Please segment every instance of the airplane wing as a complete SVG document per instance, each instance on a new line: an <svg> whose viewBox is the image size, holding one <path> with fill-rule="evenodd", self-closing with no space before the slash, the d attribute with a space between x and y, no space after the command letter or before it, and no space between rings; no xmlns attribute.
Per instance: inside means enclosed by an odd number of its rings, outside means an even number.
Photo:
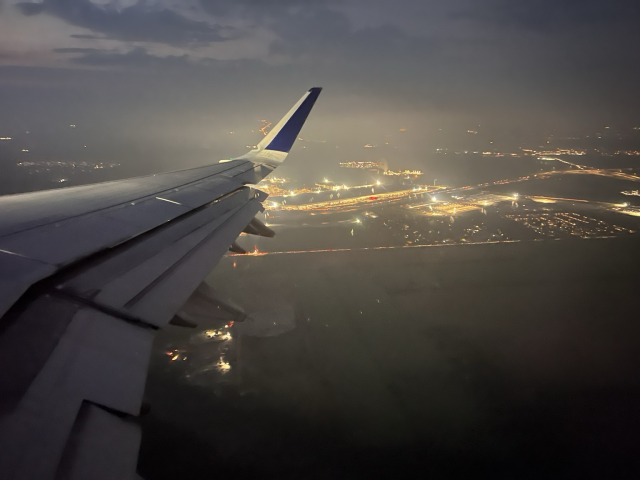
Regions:
<svg viewBox="0 0 640 480"><path fill-rule="evenodd" d="M134 418L140 414L152 342L156 330L166 325L243 231L254 234L271 235L271 231L255 218L267 195L252 186L273 171L286 158L321 90L312 87L252 152L238 158L198 168L98 184L0 197L0 477L4 479L134 479L141 433Z"/></svg>

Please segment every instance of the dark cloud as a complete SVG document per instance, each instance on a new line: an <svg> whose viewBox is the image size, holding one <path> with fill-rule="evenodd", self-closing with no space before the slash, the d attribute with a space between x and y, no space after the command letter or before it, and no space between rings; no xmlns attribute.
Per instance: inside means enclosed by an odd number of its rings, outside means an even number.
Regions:
<svg viewBox="0 0 640 480"><path fill-rule="evenodd" d="M109 38L127 41L144 41L165 43L177 46L194 46L224 41L237 36L237 32L232 29L215 26L203 21L190 20L172 10L165 8L148 7L145 2L139 2L132 6L119 10L109 6L99 6L88 0L45 0L44 4L22 3L17 5L24 14L34 14L43 11L60 18L73 25L91 30L104 35Z"/></svg>
<svg viewBox="0 0 640 480"><path fill-rule="evenodd" d="M210 12L219 15L239 15L274 33L277 39L270 44L271 56L288 59L284 65L270 67L269 73L277 83L322 83L341 95L356 95L381 108L420 112L433 109L468 115L491 115L504 118L513 115L541 116L547 111L583 112L588 109L601 113L605 109L628 110L639 101L629 97L640 74L630 61L635 55L620 49L620 30L615 22L624 22L624 14L637 8L623 1L616 7L609 7L603 2L586 1L583 11L572 1L533 0L525 4L496 0L484 3L481 9L475 2L458 0L446 9L433 9L430 1L422 10L408 9L407 15L424 15L425 30L421 35L410 33L396 21L387 23L381 12L377 26L355 28L353 21L333 0L317 0L302 7L292 0L277 0L268 4L254 0L230 2L202 0L201 4ZM204 79L211 78L213 68L221 73L226 70L231 77L253 75L257 66L255 61L242 67L232 63L196 60L188 55L161 58L138 49L126 54L109 51L86 51L73 58L74 64L107 68L150 70ZM604 15L604 28L591 28ZM438 27L437 33L431 34L429 26Z"/></svg>
<svg viewBox="0 0 640 480"><path fill-rule="evenodd" d="M640 3L634 0L617 0L613 2L606 2L599 0L529 0L525 2L515 2L507 0L492 0L481 4L471 3L457 9L452 14L452 18L461 18L484 21L499 26L511 28L524 28L542 32L557 31L582 27L595 27L619 23L627 24L630 18L640 18Z"/></svg>
<svg viewBox="0 0 640 480"><path fill-rule="evenodd" d="M314 8L320 6L324 7L333 5L340 2L336 0L309 0L302 3L298 0L272 0L268 1L258 0L240 0L231 2L218 0L200 0L201 6L207 11L216 15L223 15L231 13L240 13L245 16L249 16L253 18L257 18L265 16L277 16L281 15L283 10L291 9L302 10L300 9Z"/></svg>
<svg viewBox="0 0 640 480"><path fill-rule="evenodd" d="M84 54L96 52L100 52L103 51L98 49L92 48L56 48L51 51L58 53L75 53Z"/></svg>
<svg viewBox="0 0 640 480"><path fill-rule="evenodd" d="M81 39L87 39L92 40L104 38L96 35L84 34L73 34L69 36L72 38Z"/></svg>
<svg viewBox="0 0 640 480"><path fill-rule="evenodd" d="M612 6L607 2L589 0L585 2L541 0L525 2L493 1L487 2L455 1L446 9L437 10L426 5L422 12L424 28L420 35L402 28L396 20L392 26L380 13L376 27L355 28L351 19L331 2L314 2L302 9L284 0L269 8L257 9L263 20L280 37L271 45L274 53L292 56L297 64L320 78L331 76L328 81L360 95L376 96L382 102L391 100L403 108L419 109L434 108L464 112L524 115L539 116L544 110L574 112L613 110L631 112L630 105L640 106L633 85L640 81L639 52L634 47L640 37L631 20L640 6L624 0ZM233 4L249 8L256 2L245 0ZM445 14L434 18L428 14L431 10Z"/></svg>
<svg viewBox="0 0 640 480"><path fill-rule="evenodd" d="M84 65L102 67L110 67L140 69L156 69L173 70L176 68L185 68L190 66L188 62L189 55L159 57L149 54L146 49L139 47L123 54L116 52L91 48L62 48L54 50L60 53L79 54L79 56L73 58L72 62L79 65Z"/></svg>
<svg viewBox="0 0 640 480"><path fill-rule="evenodd" d="M26 3L20 3L15 6L25 15L28 16L34 15L40 13L44 10L44 4L40 3L30 3L24 2Z"/></svg>
<svg viewBox="0 0 640 480"><path fill-rule="evenodd" d="M202 0L193 4L225 24L242 25L243 41L213 44L209 49L191 48L206 42L207 35L223 35L208 23L191 21L171 10L150 9L144 1L121 11L91 4L88 0L46 0L47 13L91 30L70 40L64 32L65 45L81 48L57 49L55 44L45 49L65 69L16 70L11 78L6 70L0 70L0 100L4 99L2 116L10 119L38 100L38 114L29 118L46 118L46 109L69 112L68 117L115 119L130 131L144 119L146 132L180 130L180 134L209 139L212 122L224 132L253 118L277 118L298 93L315 84L325 87L312 130L351 140L359 135L366 144L371 130L417 117L433 123L446 119L461 123L520 125L524 131L537 124L601 124L604 119L637 123L640 99L635 92L640 81L640 51L635 46L640 38L633 14L638 7L629 2L531 0L526 2L454 0L447 2L400 0L392 5L385 0L315 1ZM129 39L144 39L178 45L177 55L162 56L163 48L130 48ZM101 44L93 41L104 37L125 40L108 44L113 50L90 48ZM27 93L15 90L26 82L33 87ZM12 44L0 31L0 45ZM179 117L170 128L160 122ZM70 89L68 98L57 95L63 89ZM234 124L228 112L243 118ZM214 60L205 56L237 60ZM269 50L263 58L256 53Z"/></svg>

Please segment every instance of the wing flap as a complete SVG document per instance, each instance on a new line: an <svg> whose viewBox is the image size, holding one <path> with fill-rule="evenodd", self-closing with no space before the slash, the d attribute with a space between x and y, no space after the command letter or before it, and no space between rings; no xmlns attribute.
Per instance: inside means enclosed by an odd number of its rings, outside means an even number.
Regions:
<svg viewBox="0 0 640 480"><path fill-rule="evenodd" d="M100 480L127 479L134 480L141 434L140 430L137 425L128 419L121 418L99 407L88 402L83 402L75 422L68 442L62 457L56 478L62 478L66 480Z"/></svg>
<svg viewBox="0 0 640 480"><path fill-rule="evenodd" d="M26 291L31 285L51 275L56 271L55 267L18 255L8 252L0 251L0 317L2 317L10 308ZM0 334L3 330L2 323L0 320Z"/></svg>
<svg viewBox="0 0 640 480"><path fill-rule="evenodd" d="M112 284L153 257L170 248L186 236L198 230L208 223L212 222L234 209L238 208L249 201L251 193L248 188L235 192L209 206L173 222L168 222L158 229L138 237L125 245L107 252L103 256L91 259L65 276L61 283L72 293L87 298L93 298L103 290L108 290Z"/></svg>
<svg viewBox="0 0 640 480"><path fill-rule="evenodd" d="M87 401L135 416L139 413L145 382L154 330L129 323L85 307L78 310L41 370L10 415L3 418L0 425L3 434L0 438L0 478L53 478L83 402Z"/></svg>
<svg viewBox="0 0 640 480"><path fill-rule="evenodd" d="M237 231L249 222L261 208L260 202L252 200L193 231L176 242L171 244L171 248L164 248L144 262L129 269L121 268L117 274L105 275L112 266L110 262L80 271L78 277L74 277L58 286L59 290L82 298L97 306L121 312L123 316L131 317L155 326L164 326L172 317L206 275L226 252L237 236ZM127 266L126 258L120 263L123 268ZM89 287L86 282L89 278L93 279Z"/></svg>
<svg viewBox="0 0 640 480"><path fill-rule="evenodd" d="M237 236L237 230L247 223L262 208L257 201L252 201L225 222L215 233L208 236L193 250L183 257L180 262L174 264L169 276L169 271L155 281L151 288L147 289L142 297L128 307L133 315L159 326L164 326L187 300L192 293L228 250L230 245Z"/></svg>
<svg viewBox="0 0 640 480"><path fill-rule="evenodd" d="M178 241L149 259L118 277L112 279L108 284L103 286L97 285L92 300L97 303L119 309L130 307L137 303L136 299L142 297L145 290L180 261L212 232L236 212L232 211L185 236Z"/></svg>

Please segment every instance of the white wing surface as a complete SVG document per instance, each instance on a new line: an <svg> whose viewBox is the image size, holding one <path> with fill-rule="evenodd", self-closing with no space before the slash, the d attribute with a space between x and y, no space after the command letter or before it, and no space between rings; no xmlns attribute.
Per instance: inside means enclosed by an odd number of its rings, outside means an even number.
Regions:
<svg viewBox="0 0 640 480"><path fill-rule="evenodd" d="M255 234L269 234L268 229L253 217L264 208L265 193L251 187L271 172L286 158L319 94L321 88L311 88L254 150L239 158L209 166L106 183L0 197L0 477L4 479L134 479L140 435L136 420L140 411L154 331L166 325L243 231Z"/></svg>

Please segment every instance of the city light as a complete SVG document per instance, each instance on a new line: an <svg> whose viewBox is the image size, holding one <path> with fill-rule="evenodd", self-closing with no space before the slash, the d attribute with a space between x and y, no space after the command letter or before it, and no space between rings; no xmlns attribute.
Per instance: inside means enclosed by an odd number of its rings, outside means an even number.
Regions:
<svg viewBox="0 0 640 480"><path fill-rule="evenodd" d="M297 210L302 211L325 210L331 210L352 209L362 205L369 205L393 202L398 202L410 198L414 193L414 189L400 190L380 193L376 193L374 189L370 194L353 197L339 197L333 194L329 194L329 200L299 204L288 204L283 200L282 204L278 206L277 211L286 211ZM351 190L370 186L352 186ZM435 187L439 189L445 187Z"/></svg>
<svg viewBox="0 0 640 480"><path fill-rule="evenodd" d="M231 370L231 366L229 362L226 362L222 356L216 364L217 369L222 373L224 374L230 371Z"/></svg>

